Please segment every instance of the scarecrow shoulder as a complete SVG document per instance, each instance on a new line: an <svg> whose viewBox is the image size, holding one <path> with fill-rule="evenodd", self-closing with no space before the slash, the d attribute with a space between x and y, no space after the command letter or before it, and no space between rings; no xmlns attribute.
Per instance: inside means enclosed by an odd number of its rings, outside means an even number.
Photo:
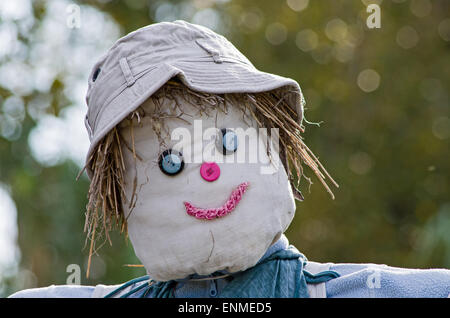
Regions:
<svg viewBox="0 0 450 318"><path fill-rule="evenodd" d="M327 298L358 297L367 297L372 298L377 297L390 298L407 297L411 298L422 297L443 298L450 297L450 270L446 269L415 269L394 267L385 265L371 264L342 264L333 264L330 269L340 274L340 277L331 280L326 283Z"/></svg>
<svg viewBox="0 0 450 318"><path fill-rule="evenodd" d="M94 291L95 287L91 286L69 285L52 285L47 287L27 289L17 292L9 296L8 298L90 298Z"/></svg>

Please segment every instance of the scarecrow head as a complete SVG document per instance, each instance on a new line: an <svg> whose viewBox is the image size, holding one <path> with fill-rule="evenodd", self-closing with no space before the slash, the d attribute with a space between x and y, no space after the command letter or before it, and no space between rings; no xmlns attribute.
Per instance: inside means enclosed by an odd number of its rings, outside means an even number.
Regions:
<svg viewBox="0 0 450 318"><path fill-rule="evenodd" d="M90 256L94 250L96 238L109 239L109 231L116 226L130 237L136 254L154 280L162 281L183 278L191 274L207 275L217 271L238 272L255 265L270 245L277 241L290 224L296 208L294 198L303 199L297 187L303 174L303 165L309 166L332 196L324 179L328 178L335 183L303 141L301 134L304 130L302 123L304 101L299 85L294 80L259 71L225 38L204 27L181 21L154 24L136 31L120 39L94 67L90 77L87 97L88 111L85 122L92 142L86 160L86 169L91 181L88 198L85 229L91 242Z"/></svg>

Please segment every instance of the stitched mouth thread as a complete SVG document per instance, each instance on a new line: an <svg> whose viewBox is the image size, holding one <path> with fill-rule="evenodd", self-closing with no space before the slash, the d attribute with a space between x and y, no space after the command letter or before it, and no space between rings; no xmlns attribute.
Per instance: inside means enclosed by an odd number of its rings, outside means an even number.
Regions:
<svg viewBox="0 0 450 318"><path fill-rule="evenodd" d="M199 208L195 206L188 202L184 202L187 214L199 219L205 219L209 220L217 218L222 217L232 212L240 201L243 195L246 191L249 185L249 182L244 182L239 185L231 194L228 200L221 206L217 208L213 208L207 209Z"/></svg>

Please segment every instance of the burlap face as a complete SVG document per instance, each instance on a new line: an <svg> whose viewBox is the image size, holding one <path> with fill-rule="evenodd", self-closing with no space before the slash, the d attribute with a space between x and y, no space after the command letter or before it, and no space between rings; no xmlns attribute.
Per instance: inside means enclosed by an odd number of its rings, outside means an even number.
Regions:
<svg viewBox="0 0 450 318"><path fill-rule="evenodd" d="M125 186L128 198L136 187L137 198L135 206L128 219L128 232L135 251L148 273L154 280L163 281L183 278L191 274L207 275L219 270L235 272L244 270L255 265L269 247L285 231L292 220L295 210L295 203L289 181L282 164L271 173L263 173L270 163L265 149L258 151L257 162L250 162L254 144L252 138L260 138L258 134L250 134L243 138L239 137L237 151L232 155L225 155L212 151L216 144L210 133L213 129L246 129L250 127L258 128L256 124L244 119L242 111L237 107L229 105L227 113L199 114L198 109L183 100L181 107L186 114L182 120L175 118L165 119L164 125L171 134L177 129L190 132L191 140L173 140L162 133L155 133L155 125L160 125L148 116L140 117L140 123L132 126L136 153L139 158L135 160L132 151L123 145L123 152L126 168ZM188 202L198 207L213 208L223 205L227 200L234 189L244 182L248 182L249 186L234 210L225 216L209 220L199 219L187 214L184 202ZM186 162L182 172L172 177L162 173L158 164L158 159L162 151L176 147L185 157ZM220 170L220 177L212 182L205 181L200 174L201 162L195 162L207 153L223 156L223 163L218 163ZM122 124L119 131L131 146L131 126ZM194 120L201 120L202 132L209 130L207 134L200 136L194 132L195 127ZM151 99L141 106L146 113L152 113L155 106ZM266 140L260 139L255 143L260 147L266 147ZM241 154L246 158L244 162L236 162ZM127 203L124 209L126 215L131 211ZM234 163L226 162L231 160L230 156L235 156ZM166 100L168 109L172 101ZM134 186L135 174L138 180Z"/></svg>

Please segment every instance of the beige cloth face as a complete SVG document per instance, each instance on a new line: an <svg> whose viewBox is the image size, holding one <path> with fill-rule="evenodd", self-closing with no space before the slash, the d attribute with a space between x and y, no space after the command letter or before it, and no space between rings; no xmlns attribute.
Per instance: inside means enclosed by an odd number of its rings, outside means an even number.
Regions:
<svg viewBox="0 0 450 318"><path fill-rule="evenodd" d="M261 174L261 168L266 167L269 160L265 151L259 151L257 163L227 163L224 157L223 163L218 163L220 170L220 177L212 182L205 181L200 174L201 162L186 162L182 172L174 176L169 176L161 172L158 163L159 154L181 142L165 138L165 145L161 145L151 123L151 119L147 116L141 118L141 123L133 127L136 151L143 161L137 160L135 170L132 153L124 146L123 151L127 173L125 178L127 197L131 196L135 173L137 173L137 199L135 207L128 219L128 232L137 256L145 267L148 273L154 280L161 281L184 278L191 274L207 275L219 270L235 272L244 270L255 265L271 244L275 242L287 228L293 218L296 206L285 170L281 162L275 174ZM182 106L184 112L195 116L182 116L187 122L177 119L166 119L165 124L170 132L182 127L191 133L192 141L185 141L184 146L191 144L192 158L198 158L199 143L203 145L202 150L206 152L212 141L194 137L194 120L202 120L203 131L209 128L248 129L248 120L244 121L242 111L233 105L228 106L228 114L218 112L211 115L198 116L198 110L185 102ZM215 208L221 206L227 200L234 189L243 182L249 182L249 187L236 207L230 214L211 220L201 220L187 214L183 202L187 201L201 208ZM240 140L236 153L249 151L250 141ZM122 125L120 129L121 134L131 146L130 128ZM151 113L154 106L153 101L149 100L141 106L147 113ZM127 204L123 210L128 214L129 210Z"/></svg>

